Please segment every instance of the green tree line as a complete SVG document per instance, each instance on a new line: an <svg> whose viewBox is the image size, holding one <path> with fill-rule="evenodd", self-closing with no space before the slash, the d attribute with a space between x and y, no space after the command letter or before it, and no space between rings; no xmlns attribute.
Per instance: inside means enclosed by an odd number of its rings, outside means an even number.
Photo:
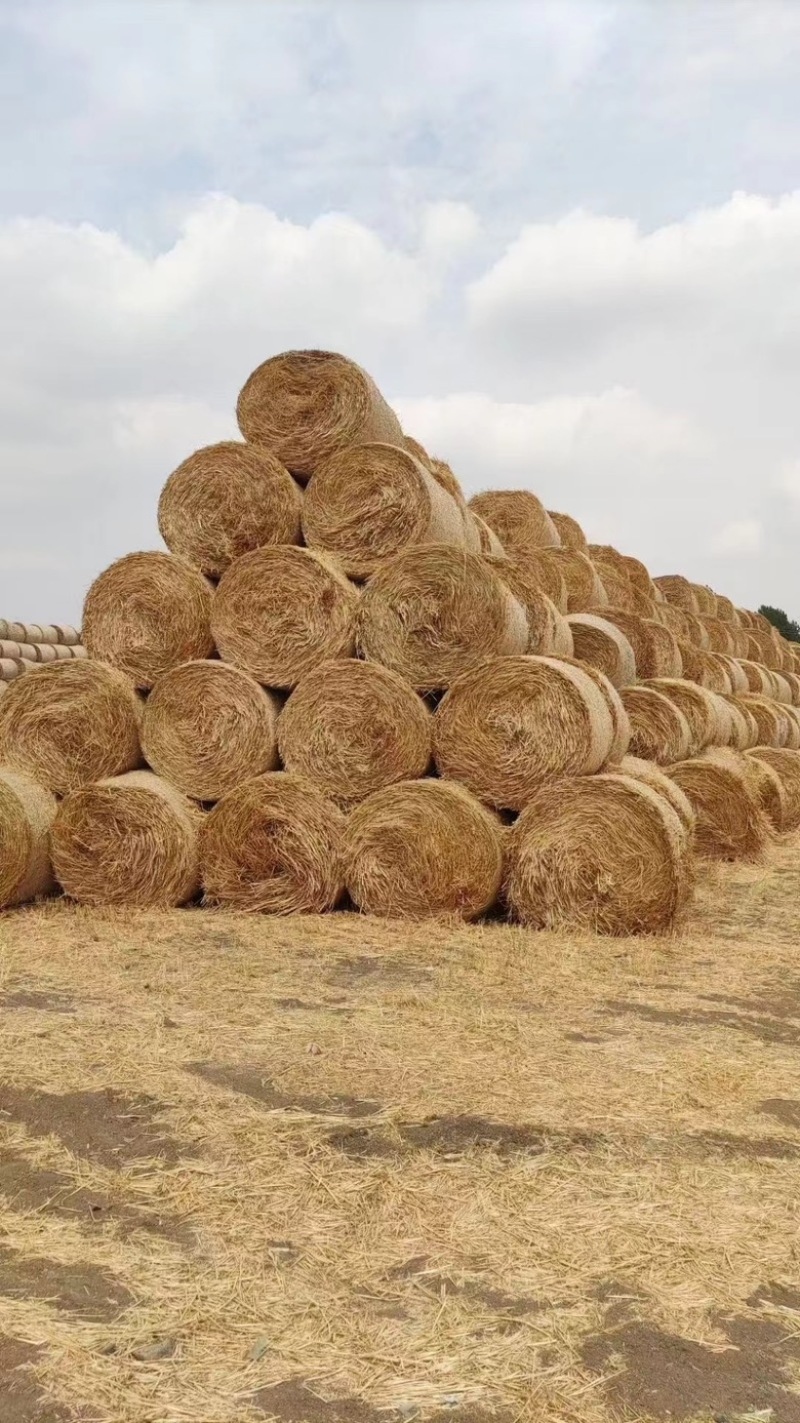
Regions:
<svg viewBox="0 0 800 1423"><path fill-rule="evenodd" d="M765 605L763 605L757 610L775 626L785 639L792 642L800 643L800 625L797 621L790 619L784 610Z"/></svg>

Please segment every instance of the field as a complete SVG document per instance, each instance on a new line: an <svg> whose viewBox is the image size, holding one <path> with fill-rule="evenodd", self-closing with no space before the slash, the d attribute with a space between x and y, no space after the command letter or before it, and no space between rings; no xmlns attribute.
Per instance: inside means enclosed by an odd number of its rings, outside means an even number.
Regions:
<svg viewBox="0 0 800 1423"><path fill-rule="evenodd" d="M775 850L767 868L706 868L690 922L674 939L572 940L493 925L471 928L392 924L345 915L282 921L187 910L168 914L94 913L57 903L5 915L0 923L0 1417L4 1423L257 1423L376 1423L444 1416L456 1423L734 1417L800 1421L800 1167L800 845Z"/></svg>

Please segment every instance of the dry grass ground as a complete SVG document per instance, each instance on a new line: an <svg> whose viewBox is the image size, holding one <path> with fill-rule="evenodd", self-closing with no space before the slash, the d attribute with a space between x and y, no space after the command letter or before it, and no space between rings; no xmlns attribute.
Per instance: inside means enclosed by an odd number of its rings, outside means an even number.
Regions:
<svg viewBox="0 0 800 1423"><path fill-rule="evenodd" d="M569 1423L754 1416L780 1423L800 1420L800 841L774 851L768 866L704 871L695 912L679 937L654 940L576 940L495 926L448 928L391 924L344 915L284 921L191 911L164 914L87 912L57 903L5 915L0 922L0 1412L3 1423L258 1423L379 1423L408 1418Z"/></svg>

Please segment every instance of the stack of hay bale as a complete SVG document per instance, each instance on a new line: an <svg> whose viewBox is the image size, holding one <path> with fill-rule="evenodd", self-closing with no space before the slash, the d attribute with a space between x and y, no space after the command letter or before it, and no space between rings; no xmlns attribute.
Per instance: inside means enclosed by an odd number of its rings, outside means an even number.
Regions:
<svg viewBox="0 0 800 1423"><path fill-rule="evenodd" d="M0 696L4 692L7 684L37 665L58 661L84 658L88 655L81 642L79 632L73 627L66 625L49 625L27 624L0 619Z"/></svg>
<svg viewBox="0 0 800 1423"><path fill-rule="evenodd" d="M207 904L280 914L330 910L344 903L377 914L480 916L498 907L523 924L631 934L667 928L688 902L695 855L759 857L773 836L800 826L800 657L763 619L676 575L653 579L640 560L589 542L570 515L547 511L529 491L488 491L467 501L451 468L409 437L366 373L340 355L292 351L263 363L246 382L236 407L243 440L200 449L169 476L159 502L159 523L168 551L128 554L100 575L85 598L83 633L90 660L44 665L12 685L0 706L0 844L19 847L0 874L0 904L18 902L57 884L82 904L180 905L202 894Z"/></svg>

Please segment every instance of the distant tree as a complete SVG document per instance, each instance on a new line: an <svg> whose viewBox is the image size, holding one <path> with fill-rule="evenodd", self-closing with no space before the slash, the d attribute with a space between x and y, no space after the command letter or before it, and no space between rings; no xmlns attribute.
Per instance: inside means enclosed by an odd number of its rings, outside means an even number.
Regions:
<svg viewBox="0 0 800 1423"><path fill-rule="evenodd" d="M800 625L796 620L791 620L783 610L766 605L762 605L758 610L782 635L788 641L800 643Z"/></svg>

